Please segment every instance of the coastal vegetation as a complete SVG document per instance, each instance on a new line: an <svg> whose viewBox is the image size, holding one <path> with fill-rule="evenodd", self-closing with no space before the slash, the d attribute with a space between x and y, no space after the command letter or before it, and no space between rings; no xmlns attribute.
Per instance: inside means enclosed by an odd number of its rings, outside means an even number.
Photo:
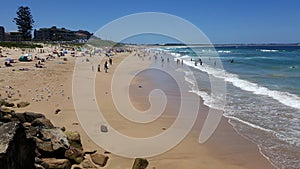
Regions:
<svg viewBox="0 0 300 169"><path fill-rule="evenodd" d="M30 8L26 6L20 6L16 12L17 16L13 21L15 22L18 28L18 31L21 32L22 36L22 39L28 41L26 40L31 40L32 35L31 34L31 30L32 32L34 22L33 17L31 14Z"/></svg>

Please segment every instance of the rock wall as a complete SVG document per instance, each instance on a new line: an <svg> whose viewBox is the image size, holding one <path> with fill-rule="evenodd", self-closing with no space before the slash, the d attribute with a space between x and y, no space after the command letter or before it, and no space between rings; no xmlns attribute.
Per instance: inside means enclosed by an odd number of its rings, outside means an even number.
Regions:
<svg viewBox="0 0 300 169"><path fill-rule="evenodd" d="M35 154L34 149L35 151L35 144L31 139L27 139L26 136L25 132L20 122L16 121L15 122L11 122L5 123L0 126L0 168L3 169L34 169Z"/></svg>

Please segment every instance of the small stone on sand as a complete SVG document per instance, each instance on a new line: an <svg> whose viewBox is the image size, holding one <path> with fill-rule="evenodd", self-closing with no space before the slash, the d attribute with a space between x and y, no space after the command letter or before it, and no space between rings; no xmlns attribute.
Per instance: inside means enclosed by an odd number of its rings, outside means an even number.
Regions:
<svg viewBox="0 0 300 169"><path fill-rule="evenodd" d="M103 125L101 125L100 130L101 128L101 132L108 132L108 130L107 126Z"/></svg>

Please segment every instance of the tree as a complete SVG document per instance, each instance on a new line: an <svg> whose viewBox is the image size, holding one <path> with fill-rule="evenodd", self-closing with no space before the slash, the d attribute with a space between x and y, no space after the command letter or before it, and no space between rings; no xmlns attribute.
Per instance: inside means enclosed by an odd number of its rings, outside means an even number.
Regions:
<svg viewBox="0 0 300 169"><path fill-rule="evenodd" d="M33 17L31 14L30 7L20 6L16 12L17 16L18 17L14 18L14 21L18 27L18 31L22 33L22 36L23 40L31 40L32 34L31 36L31 32L33 27L34 22Z"/></svg>

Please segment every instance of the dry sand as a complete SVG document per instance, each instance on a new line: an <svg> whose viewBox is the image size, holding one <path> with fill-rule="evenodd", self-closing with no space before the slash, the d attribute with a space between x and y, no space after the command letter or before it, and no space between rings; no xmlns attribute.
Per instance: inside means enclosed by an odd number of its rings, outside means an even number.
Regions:
<svg viewBox="0 0 300 169"><path fill-rule="evenodd" d="M7 85L13 87L13 92L17 93L17 89L21 95L15 94L12 98L16 104L19 101L28 101L31 103L28 107L20 109L16 108L17 112L31 111L45 114L56 126L64 127L68 130L75 130L80 132L84 148L88 150L98 150L100 153L105 151L90 139L81 127L73 106L72 89L72 81L75 59L67 55L68 61L63 61L61 59L45 62L46 68L40 69L34 68L35 62L23 63L17 63L12 67L4 67L0 68L1 75L0 80L0 94L6 98ZM183 141L174 148L167 152L158 156L147 158L150 163L148 168L153 169L174 169L178 168L191 169L265 169L274 168L259 152L256 145L237 134L224 118L214 134L205 144L198 144L199 133L198 129L201 128L207 113L207 107L203 106L201 101L201 105L200 114L192 131ZM111 126L121 132L130 136L139 137L146 137L158 134L171 125L176 115L176 105L176 94L170 102L166 109L167 113L154 122L147 124L136 124L124 119L117 111L115 107L110 93L111 87L111 79L118 64L125 58L129 56L128 52L114 56L114 64L110 66L109 73L101 72L97 74L95 83L96 87L96 97L101 111ZM130 94L130 98L135 106L141 110L146 110L149 106L149 102L145 101L147 98L147 89L155 88L163 84L151 81L154 76L149 73L149 76L138 77L133 80L130 88L133 92ZM130 169L133 163L133 159L121 157L113 154L107 154L110 158L107 164L104 168L117 169ZM137 71L150 65L150 61L143 61L133 56L130 56L134 58L128 63L128 68L121 72L126 76L132 76L133 72ZM2 54L9 53L8 57L17 58L23 52L7 49ZM23 67L29 67L30 71L12 71L12 69L18 70ZM199 97L192 94L187 94L188 98ZM62 109L58 114L54 113L57 108ZM140 151L147 151L148 147L146 147ZM4 62L4 58L0 58L0 62ZM142 85L141 90L136 86ZM51 93L51 97L47 98L49 93ZM52 47L46 50L51 51Z"/></svg>

